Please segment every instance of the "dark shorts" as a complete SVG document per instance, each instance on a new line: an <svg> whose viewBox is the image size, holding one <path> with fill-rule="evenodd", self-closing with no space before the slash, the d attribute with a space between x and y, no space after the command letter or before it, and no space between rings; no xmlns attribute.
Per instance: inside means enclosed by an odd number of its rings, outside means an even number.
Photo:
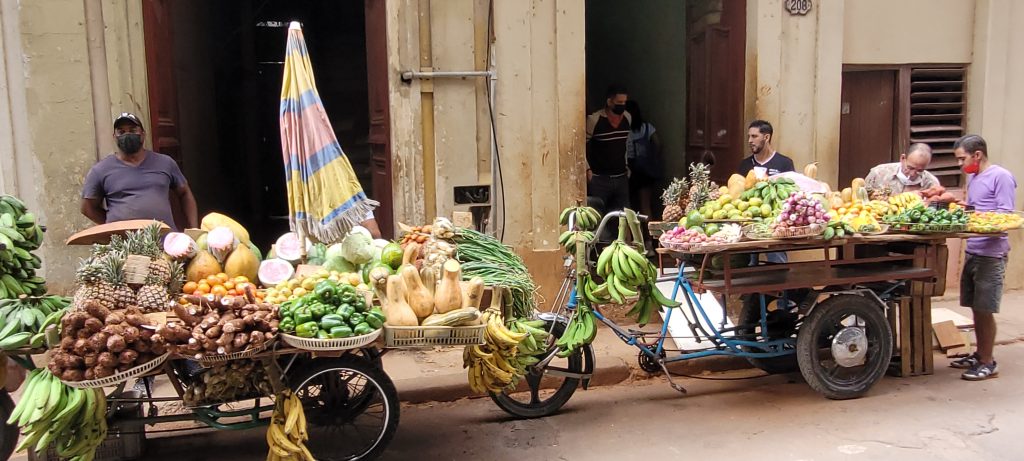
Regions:
<svg viewBox="0 0 1024 461"><path fill-rule="evenodd" d="M960 280L960 305L974 310L998 314L1002 297L1007 257L999 258L967 254Z"/></svg>

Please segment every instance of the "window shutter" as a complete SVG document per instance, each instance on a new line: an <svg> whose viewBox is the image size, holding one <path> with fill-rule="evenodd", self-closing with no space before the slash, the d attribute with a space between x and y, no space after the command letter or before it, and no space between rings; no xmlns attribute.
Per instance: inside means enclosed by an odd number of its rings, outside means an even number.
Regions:
<svg viewBox="0 0 1024 461"><path fill-rule="evenodd" d="M933 149L933 156L929 170L936 175L944 187L962 187L962 175L953 152L953 144L965 132L965 67L940 68L936 67L923 67L911 69L910 113L909 128L911 143L926 143Z"/></svg>

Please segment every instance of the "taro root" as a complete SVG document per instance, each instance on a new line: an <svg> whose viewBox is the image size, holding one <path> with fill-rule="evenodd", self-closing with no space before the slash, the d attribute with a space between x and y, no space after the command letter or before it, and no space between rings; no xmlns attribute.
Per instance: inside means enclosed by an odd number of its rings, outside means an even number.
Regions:
<svg viewBox="0 0 1024 461"><path fill-rule="evenodd" d="M136 342L140 338L140 334L139 329L133 326L129 326L124 329L124 333L123 337L128 343L132 343Z"/></svg>
<svg viewBox="0 0 1024 461"><path fill-rule="evenodd" d="M125 350L119 354L118 362L123 365L129 365L134 364L139 357L140 356L138 352L131 350Z"/></svg>
<svg viewBox="0 0 1024 461"><path fill-rule="evenodd" d="M151 346L150 352L157 355L162 355L167 352L167 348L166 344L160 343L153 343Z"/></svg>
<svg viewBox="0 0 1024 461"><path fill-rule="evenodd" d="M97 363L98 354L94 353L88 353L83 356L83 363L85 367L89 368L93 368Z"/></svg>
<svg viewBox="0 0 1024 461"><path fill-rule="evenodd" d="M78 339L88 339L92 335L87 329L83 328L82 328L75 333L75 338Z"/></svg>
<svg viewBox="0 0 1024 461"><path fill-rule="evenodd" d="M99 332L103 329L104 325L102 321L96 318L90 318L85 321L84 328L91 334L89 335Z"/></svg>
<svg viewBox="0 0 1024 461"><path fill-rule="evenodd" d="M111 314L110 310L104 307L100 304L94 300L86 301L85 308L86 312L93 317L101 321L107 318Z"/></svg>
<svg viewBox="0 0 1024 461"><path fill-rule="evenodd" d="M93 368L96 379L99 379L111 376L116 373L114 367L106 367L101 365L97 365L97 366Z"/></svg>
<svg viewBox="0 0 1024 461"><path fill-rule="evenodd" d="M55 376L62 376L64 369L56 360L51 360L47 365L48 370Z"/></svg>
<svg viewBox="0 0 1024 461"><path fill-rule="evenodd" d="M114 353L119 353L125 350L127 346L124 337L117 335L111 335L108 339L106 344L106 348L109 352Z"/></svg>
<svg viewBox="0 0 1024 461"><path fill-rule="evenodd" d="M106 325L102 331L107 334L112 336L114 335L123 336L124 332L124 327L121 325Z"/></svg>
<svg viewBox="0 0 1024 461"><path fill-rule="evenodd" d="M72 351L76 341L74 337L65 337L61 339L60 349L64 351Z"/></svg>
<svg viewBox="0 0 1024 461"><path fill-rule="evenodd" d="M106 340L107 338L102 333L98 332L86 340L87 345L86 348L91 351L99 352L107 349Z"/></svg>
<svg viewBox="0 0 1024 461"><path fill-rule="evenodd" d="M62 318L62 328L66 331L75 330L83 328L86 320L90 318L89 314L79 311L71 312Z"/></svg>
<svg viewBox="0 0 1024 461"><path fill-rule="evenodd" d="M145 352L149 352L151 349L151 345L149 342L141 341L137 341L132 344L132 348L136 351L141 353Z"/></svg>
<svg viewBox="0 0 1024 461"><path fill-rule="evenodd" d="M85 374L82 370L76 369L65 369L59 376L63 381L74 382L81 381L85 379Z"/></svg>
<svg viewBox="0 0 1024 461"><path fill-rule="evenodd" d="M84 375L85 380L91 380L96 379L95 373L94 372L94 368L87 368L89 369L85 370Z"/></svg>
<svg viewBox="0 0 1024 461"><path fill-rule="evenodd" d="M73 346L73 350L75 354L82 356L90 352L88 339L76 339Z"/></svg>
<svg viewBox="0 0 1024 461"><path fill-rule="evenodd" d="M105 318L104 324L109 325L116 325L120 324L125 321L125 316L121 313L113 312Z"/></svg>
<svg viewBox="0 0 1024 461"><path fill-rule="evenodd" d="M115 355L109 352L100 353L97 359L97 364L102 367L107 368L113 368L117 366L118 360Z"/></svg>

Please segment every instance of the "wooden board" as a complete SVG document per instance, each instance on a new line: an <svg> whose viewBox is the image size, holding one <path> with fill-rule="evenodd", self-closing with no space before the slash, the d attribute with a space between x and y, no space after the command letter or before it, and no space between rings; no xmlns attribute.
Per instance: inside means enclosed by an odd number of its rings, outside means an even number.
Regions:
<svg viewBox="0 0 1024 461"><path fill-rule="evenodd" d="M946 321L951 321L959 328L973 328L973 320L949 309L945 308L934 308L932 311L933 323L936 323Z"/></svg>
<svg viewBox="0 0 1024 461"><path fill-rule="evenodd" d="M939 322L932 325L938 347L944 351L949 349L964 346L964 339L954 322L950 320Z"/></svg>
<svg viewBox="0 0 1024 461"><path fill-rule="evenodd" d="M109 243L111 235L122 235L129 231L142 229L158 221L150 220L127 220L97 225L74 234L65 241L66 245L82 245L105 244ZM166 233L170 231L170 227L163 223L159 223L161 226L161 233Z"/></svg>

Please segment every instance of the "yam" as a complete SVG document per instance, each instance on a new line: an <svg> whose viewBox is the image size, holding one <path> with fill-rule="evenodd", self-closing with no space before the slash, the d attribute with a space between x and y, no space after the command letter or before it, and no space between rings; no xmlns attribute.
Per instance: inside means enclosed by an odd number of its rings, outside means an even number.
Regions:
<svg viewBox="0 0 1024 461"><path fill-rule="evenodd" d="M74 382L81 381L85 379L85 375L82 370L74 369L65 369L59 376L63 381Z"/></svg>
<svg viewBox="0 0 1024 461"><path fill-rule="evenodd" d="M102 321L96 318L90 318L86 320L84 328L88 331L90 335L101 331L105 327Z"/></svg>
<svg viewBox="0 0 1024 461"><path fill-rule="evenodd" d="M134 364L139 357L139 355L136 351L130 350L125 350L120 353L118 358L118 362L123 365L130 365Z"/></svg>
<svg viewBox="0 0 1024 461"><path fill-rule="evenodd" d="M257 348L262 347L265 341L264 335L260 332L255 332L250 335L249 342L249 348Z"/></svg>
<svg viewBox="0 0 1024 461"><path fill-rule="evenodd" d="M234 319L224 324L223 329L224 333L232 333L239 332L244 330L246 325L244 319Z"/></svg>
<svg viewBox="0 0 1024 461"><path fill-rule="evenodd" d="M193 306L186 306L179 304L173 304L175 305L171 308L177 317L187 324L194 325L201 322L200 318L196 316L197 312Z"/></svg>
<svg viewBox="0 0 1024 461"><path fill-rule="evenodd" d="M91 316L101 321L105 320L110 314L110 310L103 306L99 303L94 300L86 301L85 308L86 312Z"/></svg>
<svg viewBox="0 0 1024 461"><path fill-rule="evenodd" d="M148 319L144 315L138 314L129 314L125 316L125 320L127 324L133 327L138 327L145 326L150 324Z"/></svg>
<svg viewBox="0 0 1024 461"><path fill-rule="evenodd" d="M115 312L113 312L104 319L104 323L107 325L116 325L124 322L125 318L123 314Z"/></svg>
<svg viewBox="0 0 1024 461"><path fill-rule="evenodd" d="M241 332L234 335L233 343L233 347L238 350L244 350L249 343L249 333ZM255 334L259 337L259 332Z"/></svg>
<svg viewBox="0 0 1024 461"><path fill-rule="evenodd" d="M235 334L232 332L227 332L225 331L220 337L215 340L215 343L219 346L224 346L232 344L234 339Z"/></svg>
<svg viewBox="0 0 1024 461"><path fill-rule="evenodd" d="M119 353L125 350L127 346L124 336L114 334L116 335L110 335L106 342L106 348L109 352L114 353Z"/></svg>
<svg viewBox="0 0 1024 461"><path fill-rule="evenodd" d="M108 368L112 368L116 367L118 363L118 359L112 353L108 352L103 352L98 355L97 360L97 364L102 367Z"/></svg>

